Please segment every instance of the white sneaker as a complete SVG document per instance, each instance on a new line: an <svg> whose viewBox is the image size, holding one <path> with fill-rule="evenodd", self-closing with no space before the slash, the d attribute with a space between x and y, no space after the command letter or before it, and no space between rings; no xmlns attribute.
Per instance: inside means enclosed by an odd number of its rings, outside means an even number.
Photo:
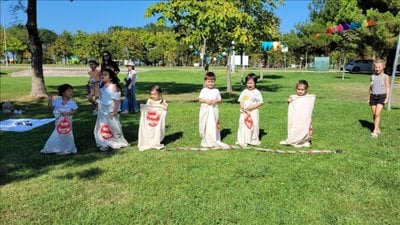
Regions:
<svg viewBox="0 0 400 225"><path fill-rule="evenodd" d="M122 114L128 114L129 112L125 110L120 113Z"/></svg>
<svg viewBox="0 0 400 225"><path fill-rule="evenodd" d="M307 142L303 144L302 144L297 145L299 144L292 145L296 148L307 147L310 147L310 143L308 142Z"/></svg>
<svg viewBox="0 0 400 225"><path fill-rule="evenodd" d="M280 141L279 144L282 145L291 145L284 140L282 141Z"/></svg>

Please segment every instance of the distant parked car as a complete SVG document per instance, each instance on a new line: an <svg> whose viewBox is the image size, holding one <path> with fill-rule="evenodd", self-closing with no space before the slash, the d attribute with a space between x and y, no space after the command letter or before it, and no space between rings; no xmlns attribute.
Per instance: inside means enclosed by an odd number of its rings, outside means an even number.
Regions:
<svg viewBox="0 0 400 225"><path fill-rule="evenodd" d="M345 70L346 70L353 73L357 73L361 72L366 73L372 73L374 70L374 61L372 60L353 60L344 65Z"/></svg>
<svg viewBox="0 0 400 225"><path fill-rule="evenodd" d="M389 66L387 65L385 69L385 73L389 75L392 75L392 70L393 66ZM396 68L395 75L396 75L400 74L400 64L398 64Z"/></svg>

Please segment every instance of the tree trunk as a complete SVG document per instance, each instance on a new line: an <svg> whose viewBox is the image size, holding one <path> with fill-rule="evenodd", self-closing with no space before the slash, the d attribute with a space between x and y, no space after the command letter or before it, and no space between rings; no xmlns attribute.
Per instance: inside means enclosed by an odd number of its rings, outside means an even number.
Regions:
<svg viewBox="0 0 400 225"><path fill-rule="evenodd" d="M26 26L28 31L30 54L31 52L32 81L31 92L31 96L40 97L47 96L46 86L45 86L43 74L42 53L42 44L39 37L37 26L37 0L28 0L27 13L27 22Z"/></svg>

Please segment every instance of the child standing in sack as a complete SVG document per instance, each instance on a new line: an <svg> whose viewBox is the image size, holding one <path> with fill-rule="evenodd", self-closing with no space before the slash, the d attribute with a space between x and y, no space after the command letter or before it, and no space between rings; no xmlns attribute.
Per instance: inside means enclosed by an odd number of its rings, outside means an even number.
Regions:
<svg viewBox="0 0 400 225"><path fill-rule="evenodd" d="M165 136L165 123L167 111L168 104L162 97L162 92L161 88L157 84L151 88L150 97L145 105L143 104L140 105L141 115L139 127L138 142L138 147L141 152L148 149L161 149L165 146L161 142Z"/></svg>
<svg viewBox="0 0 400 225"><path fill-rule="evenodd" d="M256 87L257 79L256 74L252 73L247 75L245 79L246 89L242 91L240 95L238 100L240 103L240 111L239 126L237 136L237 140L236 144L244 147L248 145L260 145L259 134L259 112L258 108L263 104L263 99L260 91Z"/></svg>
<svg viewBox="0 0 400 225"><path fill-rule="evenodd" d="M296 147L310 147L312 135L312 116L315 100L316 99L315 95L309 94L307 93L308 87L308 82L305 80L299 80L296 84L296 95L290 95L287 101L289 105L288 106L288 138L280 142L281 145L290 145Z"/></svg>
<svg viewBox="0 0 400 225"><path fill-rule="evenodd" d="M124 137L119 119L119 114L118 114L121 96L120 92L121 88L119 85L119 80L117 76L111 68L105 68L102 72L102 78L103 86L100 90L100 97L97 101L98 105L97 119L96 124L94 130L94 134L97 147L102 151L106 151L110 148L117 149L128 146L128 143Z"/></svg>
<svg viewBox="0 0 400 225"><path fill-rule="evenodd" d="M56 119L55 122L55 127L51 135L47 141L44 147L40 152L45 154L50 153L55 153L61 155L76 153L77 149L75 145L72 126L72 117L77 111L78 107L76 103L72 98L73 94L73 87L68 84L63 84L58 87L58 92L61 97L53 99L53 98L50 94L48 101L49 108L53 110L53 113Z"/></svg>
<svg viewBox="0 0 400 225"><path fill-rule="evenodd" d="M199 115L199 131L201 138L201 146L208 148L227 148L228 146L221 142L218 105L222 99L219 90L215 88L216 78L215 74L212 72L207 72L204 78L205 83L205 87L201 91L199 97L199 102L201 103Z"/></svg>

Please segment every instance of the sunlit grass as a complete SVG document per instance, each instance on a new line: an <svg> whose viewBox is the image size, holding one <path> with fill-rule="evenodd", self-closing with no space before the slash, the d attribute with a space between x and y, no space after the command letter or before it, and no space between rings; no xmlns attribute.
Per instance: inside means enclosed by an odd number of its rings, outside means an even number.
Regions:
<svg viewBox="0 0 400 225"><path fill-rule="evenodd" d="M286 137L287 115L287 96L294 93L294 84L299 79L307 79L310 85L309 91L317 96L313 119L314 135L312 149L343 149L343 154L309 155L288 155L258 152L254 150L209 151L205 152L177 151L152 151L140 152L136 149L139 114L124 115L120 118L125 136L132 146L110 153L103 153L96 149L93 134L95 119L91 114L92 108L86 99L85 86L88 77L46 77L45 82L49 91L55 94L58 84L69 83L74 86L75 98L80 107L74 119L74 132L78 153L70 156L40 155L40 151L55 125L50 124L25 133L1 132L0 167L0 224L236 224L397 224L400 219L400 122L400 89L395 89L391 112L385 109L382 114L382 136L377 139L370 138L371 112L367 103L368 75L347 74L343 81L340 73L299 73L291 72L264 73L265 79L259 82L258 87L262 92L264 101L261 111L262 147L283 149L278 143ZM139 102L144 102L152 85L159 84L164 90L164 97L169 103L165 144L167 148L182 146L198 147L200 143L198 131L198 95L202 85L203 72L199 70L151 70L140 72L137 86ZM0 114L1 119L26 117L35 118L51 117L44 100L33 101L28 97L30 86L30 77L12 77L8 74L1 74L1 100L11 100L26 111L21 115ZM224 101L220 106L220 115L224 142L234 144L236 138L238 114L237 98L241 90L239 73L233 76L234 93L224 93L226 83L223 68L217 70L217 86L222 92Z"/></svg>

